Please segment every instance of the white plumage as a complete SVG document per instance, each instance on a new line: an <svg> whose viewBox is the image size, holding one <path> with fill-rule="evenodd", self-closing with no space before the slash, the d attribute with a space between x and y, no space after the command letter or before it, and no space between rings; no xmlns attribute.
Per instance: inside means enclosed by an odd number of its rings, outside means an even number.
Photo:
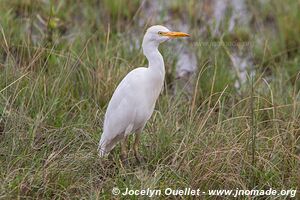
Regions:
<svg viewBox="0 0 300 200"><path fill-rule="evenodd" d="M163 86L165 73L165 70L163 58L158 49L159 44L171 38L180 37L186 37L190 35L180 32L171 32L165 27L158 25L149 28L146 33L143 40L142 46L144 54L148 60L149 64L147 68L143 67L137 68L128 73L118 86L111 99L107 108L104 121L103 132L99 144L99 155L102 157L111 151L120 140L124 139L126 143L127 136L132 133L136 133L135 149L135 155L138 160L137 146L140 134L146 123L152 115L155 105L157 99ZM122 148L123 159L126 159L127 155L126 149L123 149L127 146L124 144Z"/></svg>

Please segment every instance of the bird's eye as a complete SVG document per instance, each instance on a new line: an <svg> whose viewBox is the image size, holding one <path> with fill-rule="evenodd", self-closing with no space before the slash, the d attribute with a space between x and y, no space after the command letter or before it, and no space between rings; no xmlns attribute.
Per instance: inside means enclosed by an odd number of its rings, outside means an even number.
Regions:
<svg viewBox="0 0 300 200"><path fill-rule="evenodd" d="M159 35L163 35L163 32L161 31L158 32Z"/></svg>

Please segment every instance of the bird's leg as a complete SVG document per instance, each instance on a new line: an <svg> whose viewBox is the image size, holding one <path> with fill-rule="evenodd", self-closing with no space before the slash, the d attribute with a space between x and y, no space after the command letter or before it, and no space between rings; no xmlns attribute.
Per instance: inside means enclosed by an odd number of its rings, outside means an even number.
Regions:
<svg viewBox="0 0 300 200"><path fill-rule="evenodd" d="M121 159L123 163L126 163L127 161L128 156L127 147L128 136L125 136L123 141L121 143Z"/></svg>
<svg viewBox="0 0 300 200"><path fill-rule="evenodd" d="M144 160L144 158L140 156L139 151L138 153L139 142L140 144L140 139L141 131L138 131L135 135L135 139L133 147L134 153L134 155L136 159L139 163L142 163Z"/></svg>

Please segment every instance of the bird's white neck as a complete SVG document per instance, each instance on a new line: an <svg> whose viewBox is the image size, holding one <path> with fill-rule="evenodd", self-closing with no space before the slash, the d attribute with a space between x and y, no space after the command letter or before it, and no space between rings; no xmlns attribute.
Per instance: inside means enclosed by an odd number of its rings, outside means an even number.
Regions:
<svg viewBox="0 0 300 200"><path fill-rule="evenodd" d="M148 42L143 41L142 48L143 48L143 52L146 57L148 61L148 65L149 69L158 75L163 79L164 79L165 73L165 69L164 62L163 58L161 54L158 50L158 46L159 44Z"/></svg>

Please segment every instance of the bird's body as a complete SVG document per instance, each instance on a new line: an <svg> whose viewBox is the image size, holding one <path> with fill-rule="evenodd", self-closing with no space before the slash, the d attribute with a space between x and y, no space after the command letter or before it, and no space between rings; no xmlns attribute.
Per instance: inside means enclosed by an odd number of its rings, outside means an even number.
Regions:
<svg viewBox="0 0 300 200"><path fill-rule="evenodd" d="M105 115L103 131L99 145L99 152L100 156L103 156L109 152L120 141L132 133L140 134L146 123L152 115L155 105L164 83L165 70L163 58L158 49L158 45L162 42L168 39L168 38L160 36L160 38L156 40L156 35L159 32L169 32L169 30L162 26L153 26L147 30L147 32L144 37L143 44L143 51L149 62L149 66L147 68L143 67L137 68L133 70L128 74L125 77L120 83L114 93L110 101Z"/></svg>
<svg viewBox="0 0 300 200"><path fill-rule="evenodd" d="M143 128L145 124L152 114L154 109L156 100L158 97L160 92L163 85L163 77L156 77L155 73L151 73L151 69L142 67L134 70L129 73L121 82L115 91L109 103L106 113L104 123L104 130L103 135L101 139L100 144L107 144L105 149L102 149L106 152L110 151L114 146L115 143L122 139L127 135L136 131ZM147 74L152 74L148 77ZM113 143L109 144L111 140ZM114 142L114 137L116 139Z"/></svg>

